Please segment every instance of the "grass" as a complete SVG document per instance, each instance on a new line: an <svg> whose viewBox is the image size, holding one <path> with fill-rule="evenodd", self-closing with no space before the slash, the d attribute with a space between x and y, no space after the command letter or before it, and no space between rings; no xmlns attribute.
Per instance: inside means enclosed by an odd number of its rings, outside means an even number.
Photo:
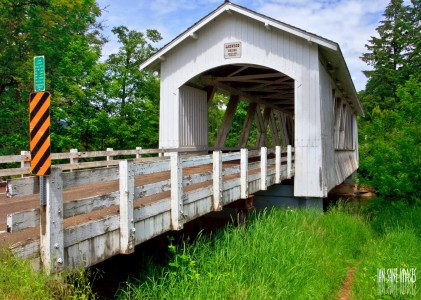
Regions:
<svg viewBox="0 0 421 300"><path fill-rule="evenodd" d="M389 202L379 200L375 206L370 208L372 215L371 225L373 229L373 236L364 247L361 264L357 270L352 288L353 299L421 299L421 292L412 284L401 284L399 275L402 268L408 271L415 268L415 274L421 270L421 206L417 205L409 207L402 202ZM396 269L397 279L397 283L391 285L387 280L387 270L392 271ZM378 283L378 270L385 270L386 284Z"/></svg>
<svg viewBox="0 0 421 300"><path fill-rule="evenodd" d="M95 295L91 292L91 285L87 274L83 271L74 273L64 274L60 277L49 277L40 272L34 271L27 261L23 261L16 258L7 250L0 250L0 300L52 299L95 299Z"/></svg>
<svg viewBox="0 0 421 300"><path fill-rule="evenodd" d="M149 272L141 280L132 282L121 288L116 297L122 299L335 299L340 289L349 267L355 265L362 253L363 247L371 237L371 229L361 216L352 216L343 210L333 209L327 214L309 210L275 210L267 211L260 215L254 215L248 227L230 228L218 233L216 237L201 238L192 245L184 245L178 249L169 247L174 256L168 267L163 269L150 268Z"/></svg>
<svg viewBox="0 0 421 300"><path fill-rule="evenodd" d="M226 228L213 236L199 237L193 244L169 245L170 262L166 268L152 264L137 279L133 279L120 288L116 295L117 299L336 299L350 267L357 266L351 289L351 299L421 299L421 294L414 285L403 285L399 283L401 269L421 271L421 204L409 206L401 202L379 200L363 212L345 204L332 208L326 213L309 210L268 210L258 215L253 214L247 226ZM16 259L8 252L0 252L0 299L93 299L89 277L84 271L51 278L32 270L27 262ZM387 270L397 270L397 285L387 283ZM385 270L386 280L382 290L378 284L378 270Z"/></svg>

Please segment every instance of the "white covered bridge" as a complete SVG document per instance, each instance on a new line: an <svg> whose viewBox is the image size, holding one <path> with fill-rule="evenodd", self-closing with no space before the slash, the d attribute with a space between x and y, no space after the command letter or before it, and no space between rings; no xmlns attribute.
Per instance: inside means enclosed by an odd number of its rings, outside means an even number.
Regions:
<svg viewBox="0 0 421 300"><path fill-rule="evenodd" d="M159 72L161 80L159 149L124 150L84 153L74 150L69 153L52 154L52 160L70 159L69 163L53 166L51 175L47 180L47 203L40 206L36 195L39 191L38 178L27 176L29 169L26 165L30 159L26 152L20 156L0 157L0 163L23 162L20 170L0 169L0 177L22 174L23 178L7 179L7 193L0 193L0 222L7 222L7 230L0 229L0 246L6 244L20 257L30 259L38 266L43 266L47 272L57 272L63 269L93 265L120 253L126 254L134 251L134 246L170 230L179 230L187 222L263 190L270 189L275 196L282 180L293 177L294 184L292 197L318 208L331 189L340 184L358 169L357 115L362 115L363 111L342 54L338 44L229 2L225 2L157 52L139 67ZM229 99L215 145L208 145L208 110L216 91L226 94ZM236 149L227 149L225 145L239 101L248 102L248 110ZM253 121L258 131L255 149L247 149ZM107 160L86 162L81 159L106 155ZM118 161L112 157L121 155L137 155L130 160ZM141 154L160 153L160 157L144 158Z"/></svg>
<svg viewBox="0 0 421 300"><path fill-rule="evenodd" d="M248 114L238 146L245 147L250 132L251 122L255 121L259 132L256 146L268 146L267 134L271 135L273 143L280 145L292 144L295 148L295 158L294 197L326 197L328 192L358 169L357 115L363 112L347 67L338 44L334 42L231 3L226 2L176 38L143 63L141 67L158 71L161 79L160 118L160 148L192 147L200 150L208 147L208 107L216 89L231 96L215 147L223 147L239 100L249 102Z"/></svg>

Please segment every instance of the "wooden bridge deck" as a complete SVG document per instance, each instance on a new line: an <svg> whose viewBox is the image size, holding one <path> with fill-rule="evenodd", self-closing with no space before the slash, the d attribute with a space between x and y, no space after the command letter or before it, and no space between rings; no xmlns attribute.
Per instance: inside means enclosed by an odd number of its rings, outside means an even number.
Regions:
<svg viewBox="0 0 421 300"><path fill-rule="evenodd" d="M35 267L47 266L43 252L48 247L51 273L66 268L88 267L115 255L134 251L134 246L167 231L181 228L182 224L212 211L218 210L223 206L287 178L287 168L293 170L291 157L288 167L286 148L281 152L280 146L278 150L245 151L245 156L239 152L211 155L182 157L178 155L173 157L140 159L113 167L63 173L60 169L55 169L51 177L51 189L56 189L56 196L52 193L51 199L59 202L58 218L42 223L43 218L40 212L39 194L19 195L30 190L36 190L36 178L25 178L8 181L8 193L17 195L11 198L6 197L6 190L0 190L0 247L10 247L18 257L31 260ZM40 223L43 227L41 235Z"/></svg>

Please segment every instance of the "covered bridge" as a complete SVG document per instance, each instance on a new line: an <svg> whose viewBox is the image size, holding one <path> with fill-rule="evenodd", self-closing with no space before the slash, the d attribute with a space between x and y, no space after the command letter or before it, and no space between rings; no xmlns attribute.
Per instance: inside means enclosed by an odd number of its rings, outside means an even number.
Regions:
<svg viewBox="0 0 421 300"><path fill-rule="evenodd" d="M358 149L357 116L364 114L341 50L337 43L227 1L174 39L139 66L159 72L161 80L160 101L160 123L159 148L192 148L203 150L208 149L208 107L216 90L223 92L230 97L215 147L223 148L239 100L248 102L248 112L238 144L239 148L246 146L252 122L256 122L258 131L257 146L267 146L269 133L273 143L281 146L292 145L295 149L294 197L325 198L328 192L356 171L358 167Z"/></svg>

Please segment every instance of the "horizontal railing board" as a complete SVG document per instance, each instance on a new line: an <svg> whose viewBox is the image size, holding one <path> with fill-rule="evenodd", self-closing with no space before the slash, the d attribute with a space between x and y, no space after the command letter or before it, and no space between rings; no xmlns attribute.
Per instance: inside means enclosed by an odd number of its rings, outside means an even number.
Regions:
<svg viewBox="0 0 421 300"><path fill-rule="evenodd" d="M117 180L119 177L119 172L118 167L112 167L108 168L104 168L88 170L83 170L72 172L62 173L63 185L63 189L75 187L83 185L93 184L110 181ZM12 179L7 182L7 196L12 197L29 195L39 193L39 177L25 177L27 178Z"/></svg>
<svg viewBox="0 0 421 300"><path fill-rule="evenodd" d="M7 231L10 232L15 232L20 231L27 228L31 228L35 227L39 225L40 212L39 208L36 208L20 212L12 213L7 215Z"/></svg>
<svg viewBox="0 0 421 300"><path fill-rule="evenodd" d="M134 169L135 176L161 172L170 170L170 160L168 159L166 160L165 160L154 162L147 163L135 164Z"/></svg>
<svg viewBox="0 0 421 300"><path fill-rule="evenodd" d="M137 208L134 208L134 211L133 216L134 222L138 222L154 216L158 215L167 211L170 211L170 198L165 198L142 206Z"/></svg>
<svg viewBox="0 0 421 300"><path fill-rule="evenodd" d="M240 158L240 153L236 153L238 152L234 153L227 153L222 154L222 162L226 162L235 160L239 160Z"/></svg>
<svg viewBox="0 0 421 300"><path fill-rule="evenodd" d="M118 205L119 201L119 190L108 194L95 196L87 198L63 203L63 217L67 218L89 213L98 210L114 205ZM32 209L8 214L7 219L7 227L10 228L10 232L14 232L23 230L28 228L35 227L39 225L39 208Z"/></svg>
<svg viewBox="0 0 421 300"><path fill-rule="evenodd" d="M108 215L101 219L89 221L89 222L69 227L64 229L64 247L68 247L89 239L93 237L99 236L108 232L113 231L119 229L120 224L119 215Z"/></svg>
<svg viewBox="0 0 421 300"><path fill-rule="evenodd" d="M212 162L212 156L210 155L203 155L199 156L196 156L185 158L182 159L182 166L183 168L200 166L201 165L211 164Z"/></svg>

